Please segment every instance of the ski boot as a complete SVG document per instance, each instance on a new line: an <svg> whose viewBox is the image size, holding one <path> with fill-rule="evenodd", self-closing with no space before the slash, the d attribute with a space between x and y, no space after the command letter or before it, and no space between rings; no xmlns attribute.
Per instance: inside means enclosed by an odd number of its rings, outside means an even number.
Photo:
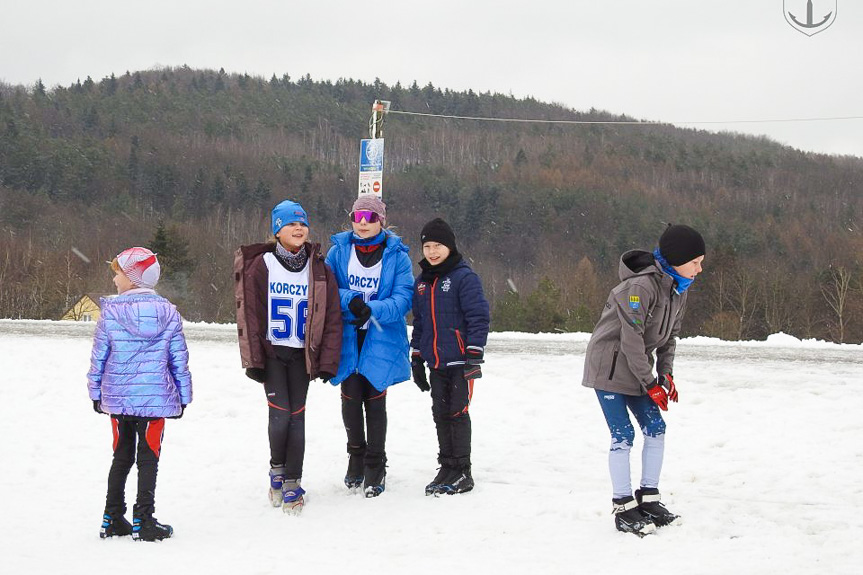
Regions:
<svg viewBox="0 0 863 575"><path fill-rule="evenodd" d="M283 481L282 492L282 509L284 513L295 515L299 515L302 511L304 506L304 496L305 492L300 485L300 479L287 479Z"/></svg>
<svg viewBox="0 0 863 575"><path fill-rule="evenodd" d="M274 467L269 471L270 487L269 485L268 497L270 502L273 507L280 507L282 504L282 486L284 482L284 467Z"/></svg>
<svg viewBox="0 0 863 575"><path fill-rule="evenodd" d="M438 460L440 464L437 475L434 478L425 488L425 495L427 496L436 494L441 484L453 470L451 464L452 458L439 455Z"/></svg>
<svg viewBox="0 0 863 575"><path fill-rule="evenodd" d="M645 488L643 487L635 491L635 497L638 503L638 510L644 517L648 518L658 527L663 527L679 519L679 516L669 511L660 501L660 494L657 488Z"/></svg>
<svg viewBox="0 0 863 575"><path fill-rule="evenodd" d="M366 461L364 469L364 475L363 488L365 497L370 498L379 496L385 489L386 465L386 457L373 460L373 462Z"/></svg>
<svg viewBox="0 0 863 575"><path fill-rule="evenodd" d="M346 487L351 490L355 490L360 488L363 486L364 476L364 469L363 454L349 454L349 463L344 480Z"/></svg>
<svg viewBox="0 0 863 575"><path fill-rule="evenodd" d="M169 525L160 524L153 516L146 516L140 517L136 516L133 520L132 531L132 539L136 541L146 541L150 542L157 541L172 537L173 533L173 528Z"/></svg>
<svg viewBox="0 0 863 575"><path fill-rule="evenodd" d="M634 534L640 537L642 537L656 531L656 526L651 520L640 513L638 509L638 502L631 496L613 499L613 513L615 516L615 522L616 528L620 531Z"/></svg>
<svg viewBox="0 0 863 575"><path fill-rule="evenodd" d="M132 525L126 520L122 513L110 513L107 510L103 515L103 520L100 531L100 538L104 539L110 537L131 535L133 531Z"/></svg>
<svg viewBox="0 0 863 575"><path fill-rule="evenodd" d="M468 457L450 459L451 464L450 471L441 481L437 488L436 493L441 494L456 494L470 492L474 487L474 481L471 474L471 463Z"/></svg>

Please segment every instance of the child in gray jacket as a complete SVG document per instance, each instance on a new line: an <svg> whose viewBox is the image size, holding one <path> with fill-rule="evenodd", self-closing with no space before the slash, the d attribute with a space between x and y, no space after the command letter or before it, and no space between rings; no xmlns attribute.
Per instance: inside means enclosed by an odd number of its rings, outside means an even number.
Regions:
<svg viewBox="0 0 863 575"><path fill-rule="evenodd" d="M617 529L642 536L677 519L660 501L658 485L664 452L665 423L661 415L670 400L676 403L678 396L672 375L675 346L686 304L688 288L700 271L705 252L705 241L696 230L684 225L670 225L659 238L659 247L652 253L640 250L630 251L622 255L619 266L620 283L611 292L586 350L583 386L594 388L611 433L609 464L613 487L613 506ZM641 485L632 497L629 456L634 440L635 432L627 410L634 415L644 436Z"/></svg>

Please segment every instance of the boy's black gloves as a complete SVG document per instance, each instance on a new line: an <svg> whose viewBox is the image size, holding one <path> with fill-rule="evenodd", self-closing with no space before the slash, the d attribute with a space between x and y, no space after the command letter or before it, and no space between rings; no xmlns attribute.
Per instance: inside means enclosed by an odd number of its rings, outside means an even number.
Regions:
<svg viewBox="0 0 863 575"><path fill-rule="evenodd" d="M411 365L413 380L419 389L424 392L428 392L430 388L427 378L424 362L419 353L412 354Z"/></svg>
<svg viewBox="0 0 863 575"><path fill-rule="evenodd" d="M171 419L179 419L183 417L185 409L187 406L186 404L182 404L181 407L181 413L175 416L168 417Z"/></svg>
<svg viewBox="0 0 863 575"><path fill-rule="evenodd" d="M94 411L98 414L104 414L104 412L101 408L101 404L100 400L92 400L93 402L93 407Z"/></svg>
<svg viewBox="0 0 863 575"><path fill-rule="evenodd" d="M482 347L474 346L468 346L465 351L465 357L464 376L466 380L478 379L482 377L481 364L484 363L484 351Z"/></svg>
<svg viewBox="0 0 863 575"><path fill-rule="evenodd" d="M336 375L328 372L322 371L318 373L318 378L319 378L325 383L327 383Z"/></svg>
<svg viewBox="0 0 863 575"><path fill-rule="evenodd" d="M245 371L245 375L249 378L260 383L264 383L266 380L266 370L263 368L247 368Z"/></svg>
<svg viewBox="0 0 863 575"><path fill-rule="evenodd" d="M370 318L372 314L370 307L365 302L361 296L355 296L349 303L348 308L357 318L349 322L351 324L359 327L365 324Z"/></svg>

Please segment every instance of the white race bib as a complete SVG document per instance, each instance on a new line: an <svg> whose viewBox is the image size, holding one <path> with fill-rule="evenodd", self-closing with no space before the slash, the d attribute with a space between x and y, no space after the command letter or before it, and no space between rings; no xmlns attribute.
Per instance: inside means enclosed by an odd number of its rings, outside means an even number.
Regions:
<svg viewBox="0 0 863 575"><path fill-rule="evenodd" d="M300 272L291 272L281 264L273 253L266 253L263 257L268 270L267 297L268 313L267 338L272 344L298 348L304 348L306 322L308 311L309 261Z"/></svg>
<svg viewBox="0 0 863 575"><path fill-rule="evenodd" d="M362 265L356 255L356 249L351 249L348 267L348 288L361 293L366 303L377 299L382 266L382 259L372 266L367 268ZM368 329L369 323L368 321L359 329Z"/></svg>

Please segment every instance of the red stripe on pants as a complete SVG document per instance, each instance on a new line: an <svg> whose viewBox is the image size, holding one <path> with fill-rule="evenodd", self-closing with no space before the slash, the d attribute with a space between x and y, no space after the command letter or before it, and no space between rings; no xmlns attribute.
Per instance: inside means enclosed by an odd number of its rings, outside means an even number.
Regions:
<svg viewBox="0 0 863 575"><path fill-rule="evenodd" d="M111 419L113 439L112 447L112 451L116 451L117 445L118 445L119 435L118 420L112 417Z"/></svg>
<svg viewBox="0 0 863 575"><path fill-rule="evenodd" d="M160 457L160 452L163 435L165 421L164 417L160 419L148 422L145 435L147 443L150 448L155 455L157 459Z"/></svg>

